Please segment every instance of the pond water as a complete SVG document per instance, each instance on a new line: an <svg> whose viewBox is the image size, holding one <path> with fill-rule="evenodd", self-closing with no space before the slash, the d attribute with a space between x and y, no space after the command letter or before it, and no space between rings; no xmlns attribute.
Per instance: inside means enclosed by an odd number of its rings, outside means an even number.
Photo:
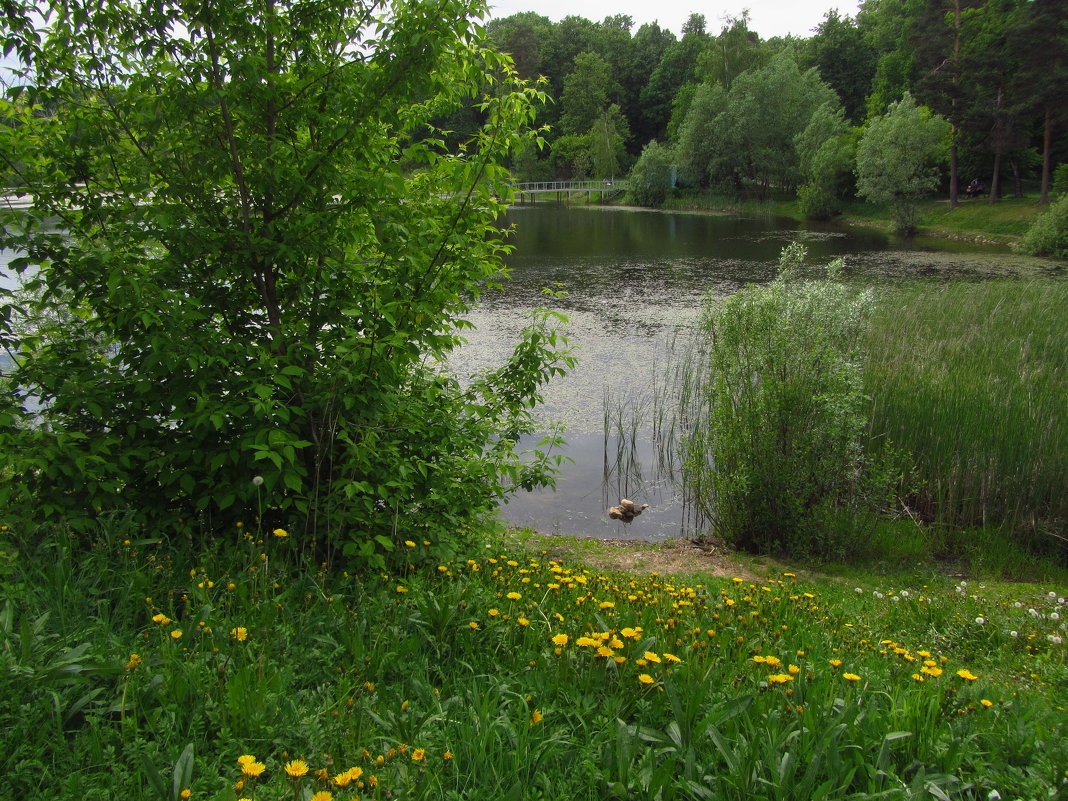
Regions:
<svg viewBox="0 0 1068 801"><path fill-rule="evenodd" d="M476 324L457 366L463 369L494 367L506 357L534 307L547 305L541 289L555 284L569 295L551 305L568 315L567 331L579 361L574 372L549 384L538 418L548 427L554 420L565 424L569 463L564 465L555 490L516 494L499 512L504 521L550 533L656 541L695 534L696 522L673 479L660 470L647 418L635 442L605 433L606 396L614 416L620 406L648 417L654 384L665 376L673 343L696 324L706 295L724 296L749 283L769 281L776 273L780 250L797 239L808 248L808 265L821 266L840 255L845 259L847 279L869 283L908 280L977 280L997 276L1028 276L1063 273L1063 263L1017 255L1004 248L925 240L903 241L866 229L805 225L781 218L672 213L630 209L547 205L511 209L508 220L514 227L511 278L500 291L490 292L469 319ZM606 510L623 496L651 507L629 524L607 518Z"/></svg>

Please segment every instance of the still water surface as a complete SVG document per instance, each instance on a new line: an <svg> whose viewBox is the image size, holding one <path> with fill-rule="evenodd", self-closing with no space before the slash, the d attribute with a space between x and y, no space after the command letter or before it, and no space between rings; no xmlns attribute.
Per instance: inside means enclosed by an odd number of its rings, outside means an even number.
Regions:
<svg viewBox="0 0 1068 801"><path fill-rule="evenodd" d="M515 228L509 265L513 273L503 290L490 293L469 319L476 325L458 366L465 369L495 366L505 358L534 307L547 304L540 289L557 284L569 295L551 304L570 318L566 329L579 361L574 372L549 384L538 415L543 422L560 421L566 425L567 455L574 462L564 465L556 490L519 494L500 510L507 523L532 527L544 532L654 541L693 534L695 524L674 481L657 473L649 427L625 469L616 469L617 438L604 434L606 392L613 407L648 408L654 382L664 376L672 343L695 325L706 295L724 296L746 285L773 279L782 247L798 239L808 248L808 264L821 266L840 255L845 258L847 279L868 283L914 280L977 280L997 276L1032 276L1064 272L1062 263L1016 255L1006 249L924 240L905 242L865 229L800 225L789 219L657 212L644 210L546 205L511 209L508 220ZM651 504L649 510L629 524L608 519L604 510L622 497Z"/></svg>

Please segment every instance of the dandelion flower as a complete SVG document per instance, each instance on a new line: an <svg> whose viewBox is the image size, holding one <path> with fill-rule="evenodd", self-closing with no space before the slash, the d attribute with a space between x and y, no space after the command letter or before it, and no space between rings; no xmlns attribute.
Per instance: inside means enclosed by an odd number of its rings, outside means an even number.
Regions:
<svg viewBox="0 0 1068 801"><path fill-rule="evenodd" d="M801 670L799 666L792 664L788 665L788 671L790 675L797 675Z"/></svg>
<svg viewBox="0 0 1068 801"><path fill-rule="evenodd" d="M230 631L231 636L240 642L244 642L247 638L248 634L247 628L243 627L236 627Z"/></svg>
<svg viewBox="0 0 1068 801"><path fill-rule="evenodd" d="M568 642L568 635L560 633L562 634L557 634L552 637L551 640L554 644L561 647L566 645Z"/></svg>
<svg viewBox="0 0 1068 801"><path fill-rule="evenodd" d="M660 657L656 653L648 651L644 653L644 659L650 662L655 663L660 663L661 661Z"/></svg>
<svg viewBox="0 0 1068 801"><path fill-rule="evenodd" d="M272 533L275 537L282 538L290 536L287 531L281 528L276 528Z"/></svg>
<svg viewBox="0 0 1068 801"><path fill-rule="evenodd" d="M994 705L992 701L989 700L984 698L980 700L980 704L985 707L988 708L992 707Z"/></svg>
<svg viewBox="0 0 1068 801"><path fill-rule="evenodd" d="M173 621L168 617L162 613L158 613L152 617L152 621L160 625L167 625Z"/></svg>
<svg viewBox="0 0 1068 801"><path fill-rule="evenodd" d="M788 674L773 674L768 677L769 682L776 684L784 684L793 681L794 677Z"/></svg>
<svg viewBox="0 0 1068 801"><path fill-rule="evenodd" d="M854 682L858 682L862 679L859 675L851 673L844 673L843 678L848 681Z"/></svg>
<svg viewBox="0 0 1068 801"><path fill-rule="evenodd" d="M310 801L333 801L333 796L331 792L325 791L318 791L311 797Z"/></svg>
<svg viewBox="0 0 1068 801"><path fill-rule="evenodd" d="M843 664L842 660L838 659L830 659L829 663L831 666L836 668L841 666Z"/></svg>
<svg viewBox="0 0 1068 801"><path fill-rule="evenodd" d="M239 765L243 766L257 761L255 756L250 755L246 754L236 758Z"/></svg>
<svg viewBox="0 0 1068 801"><path fill-rule="evenodd" d="M125 664L125 670L131 671L137 668L143 661L139 654L131 653L129 660Z"/></svg>
<svg viewBox="0 0 1068 801"><path fill-rule="evenodd" d="M663 656L665 660L669 662L678 663L682 662L681 658L673 654L665 652Z"/></svg>
<svg viewBox="0 0 1068 801"><path fill-rule="evenodd" d="M974 681L979 678L966 669L961 669L963 670L958 670L956 675L963 679L967 681Z"/></svg>
<svg viewBox="0 0 1068 801"><path fill-rule="evenodd" d="M179 797L184 801L188 801L191 797L192 794L190 788L185 788L179 793Z"/></svg>
<svg viewBox="0 0 1068 801"><path fill-rule="evenodd" d="M415 542L410 540L406 540L404 543L405 546L409 548L413 548L417 547Z"/></svg>
<svg viewBox="0 0 1068 801"><path fill-rule="evenodd" d="M258 777L265 771L265 765L257 761L252 761L242 765L242 771L245 775L253 778Z"/></svg>
<svg viewBox="0 0 1068 801"><path fill-rule="evenodd" d="M520 593L512 591L508 593L505 597L511 600L519 600L523 597Z"/></svg>
<svg viewBox="0 0 1068 801"><path fill-rule="evenodd" d="M539 710L535 709L531 716L529 725L533 726L543 720L543 715Z"/></svg>
<svg viewBox="0 0 1068 801"><path fill-rule="evenodd" d="M420 748L415 748L411 754L411 758L413 762L420 762L424 760L426 753L424 749Z"/></svg>
<svg viewBox="0 0 1068 801"><path fill-rule="evenodd" d="M638 676L638 681L645 685L649 685L654 683L654 679L648 674L643 673Z"/></svg>
<svg viewBox="0 0 1068 801"><path fill-rule="evenodd" d="M289 762L284 765L284 770L287 775L293 778L299 778L304 776L309 772L309 767L305 761L297 759Z"/></svg>
<svg viewBox="0 0 1068 801"><path fill-rule="evenodd" d="M528 619L521 617L516 620L519 626L525 627L529 626L530 622Z"/></svg>
<svg viewBox="0 0 1068 801"><path fill-rule="evenodd" d="M447 761L452 759L454 757L453 756L452 752L447 750L443 754L443 760Z"/></svg>
<svg viewBox="0 0 1068 801"><path fill-rule="evenodd" d="M179 639L183 636L183 632L177 629L170 632L170 637L175 640Z"/></svg>

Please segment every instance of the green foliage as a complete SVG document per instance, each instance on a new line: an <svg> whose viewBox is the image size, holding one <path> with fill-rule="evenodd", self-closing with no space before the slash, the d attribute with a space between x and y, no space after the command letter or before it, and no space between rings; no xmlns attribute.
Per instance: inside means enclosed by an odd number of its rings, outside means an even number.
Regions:
<svg viewBox="0 0 1068 801"><path fill-rule="evenodd" d="M1068 195L1068 163L1059 165L1053 172L1051 190L1054 197Z"/></svg>
<svg viewBox="0 0 1068 801"><path fill-rule="evenodd" d="M18 361L0 411L0 448L10 463L0 493L5 507L88 530L98 515L129 512L144 526L183 526L215 533L259 509L265 524L328 536L362 559L406 536L432 535L435 542L462 535L465 521L491 510L504 492L545 482L550 464L544 456L515 454L543 382L569 363L550 314L538 313L505 366L463 382L442 366L467 325L461 317L501 272L504 245L495 224L507 198L505 157L530 141L529 126L542 93L517 82L508 59L484 47L470 18L482 7L459 1L436 5L400 2L377 24L370 6L250 2L198 5L105 3L87 17L80 5L55 10L41 41L28 26L15 41L32 71L22 95L42 112L4 137L32 190L33 212L9 219L1 244L27 254L13 265L29 280L21 310L5 304L4 345ZM474 104L481 124L458 152L448 152L433 121ZM17 329L17 320L62 321Z"/></svg>
<svg viewBox="0 0 1068 801"><path fill-rule="evenodd" d="M797 281L806 251L797 243L783 250L780 276L769 285L749 287L723 301L710 301L700 328L706 363L692 378L692 429L684 438L685 480L714 530L733 546L760 553L778 552L832 556L847 549L849 531L831 524L840 509L853 509L864 495L862 447L866 407L856 346L873 296L833 281Z"/></svg>
<svg viewBox="0 0 1068 801"><path fill-rule="evenodd" d="M947 122L924 107L918 107L907 92L902 100L891 104L886 114L870 121L865 128L857 147L856 162L857 192L871 203L890 205L896 230L908 234L916 229L916 204L938 185L939 165L945 162L950 126Z"/></svg>
<svg viewBox="0 0 1068 801"><path fill-rule="evenodd" d="M1068 257L1068 194L1062 194L1034 222L1022 238L1020 246L1023 251L1032 255L1038 255Z"/></svg>
<svg viewBox="0 0 1068 801"><path fill-rule="evenodd" d="M841 210L841 202L847 191L848 182L855 156L855 142L850 135L842 109L826 103L815 111L810 118L808 124L795 140L800 165L800 171L805 181L798 191L799 208L810 219L828 219Z"/></svg>
<svg viewBox="0 0 1068 801"><path fill-rule="evenodd" d="M798 133L805 130L813 114L825 104L837 109L838 101L832 90L821 82L815 69L801 73L791 55L779 54L764 67L743 73L732 82L725 109L712 122L715 138L709 171L714 181L731 183L739 187L746 184L754 188L761 199L767 198L772 186L794 188L801 179L795 139Z"/></svg>
<svg viewBox="0 0 1068 801"><path fill-rule="evenodd" d="M641 155L629 173L627 198L628 202L643 206L658 207L662 206L671 187L672 171L674 159L673 149L654 141L646 145Z"/></svg>

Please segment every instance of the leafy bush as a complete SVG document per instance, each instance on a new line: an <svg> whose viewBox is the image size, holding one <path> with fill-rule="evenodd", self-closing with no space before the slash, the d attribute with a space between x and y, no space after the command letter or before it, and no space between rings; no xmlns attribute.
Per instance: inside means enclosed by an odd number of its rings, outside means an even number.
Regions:
<svg viewBox="0 0 1068 801"><path fill-rule="evenodd" d="M861 495L862 449L866 405L856 344L873 295L833 281L797 281L806 250L796 243L783 250L780 276L768 286L751 286L722 301L709 301L701 328L707 366L696 375L695 426L684 442L686 478L698 505L718 533L732 545L756 552L786 551L792 554L836 555L846 548L847 528L831 524L840 507L852 507Z"/></svg>
<svg viewBox="0 0 1068 801"><path fill-rule="evenodd" d="M1047 210L1037 217L1021 241L1020 247L1024 252L1034 255L1068 257L1068 194L1062 194Z"/></svg>
<svg viewBox="0 0 1068 801"><path fill-rule="evenodd" d="M644 147L641 155L629 174L627 199L629 203L656 208L662 206L671 187L671 173L674 153L670 147L658 143L654 140Z"/></svg>
<svg viewBox="0 0 1068 801"><path fill-rule="evenodd" d="M0 245L22 251L29 292L20 308L5 303L0 336L17 363L0 406L0 448L10 464L0 500L9 510L86 529L97 515L130 512L143 526L216 532L258 513L266 524L328 536L353 555L377 560L379 550L426 531L436 543L495 505L502 492L547 481L545 457L522 461L513 446L533 426L529 413L543 382L568 364L550 314L538 314L506 366L465 384L441 367L466 324L461 317L502 269L503 243L495 226L509 178L501 163L526 142L539 93L516 81L508 59L484 47L470 19L478 5L449 0L442 5L400 4L373 43L364 40L375 10L365 5L209 1L193 14L170 4L131 7L115 0L89 16L74 8L55 12L41 41L28 6L8 41L32 67L22 97L59 113L27 116L24 125L0 129L0 143L32 189L33 211L9 221ZM482 125L458 153L445 152L432 123L471 103L477 97Z"/></svg>
<svg viewBox="0 0 1068 801"><path fill-rule="evenodd" d="M1063 195L1068 195L1068 163L1059 165L1054 171L1052 178L1052 196L1057 197Z"/></svg>

